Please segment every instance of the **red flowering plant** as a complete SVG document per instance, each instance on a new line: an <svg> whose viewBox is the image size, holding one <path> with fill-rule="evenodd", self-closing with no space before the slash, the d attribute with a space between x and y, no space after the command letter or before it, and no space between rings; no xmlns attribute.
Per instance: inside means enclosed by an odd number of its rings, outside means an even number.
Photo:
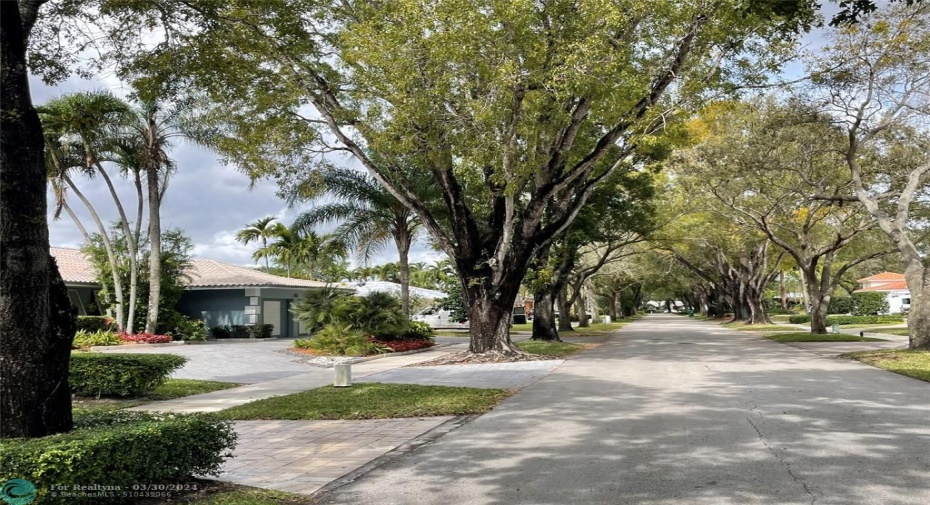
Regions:
<svg viewBox="0 0 930 505"><path fill-rule="evenodd" d="M118 334L121 342L128 343L147 343L151 344L160 343L167 343L172 341L172 337L167 335L159 335L145 332L136 334L130 334L126 332L121 332Z"/></svg>

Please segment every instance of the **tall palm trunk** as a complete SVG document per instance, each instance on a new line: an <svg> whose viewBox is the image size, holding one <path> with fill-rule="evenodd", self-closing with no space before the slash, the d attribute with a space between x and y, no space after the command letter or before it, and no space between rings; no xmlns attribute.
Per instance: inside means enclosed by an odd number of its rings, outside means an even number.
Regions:
<svg viewBox="0 0 930 505"><path fill-rule="evenodd" d="M146 170L146 175L148 191L150 252L149 259L149 292L148 309L145 328L146 333L154 333L157 326L160 302L161 266L161 238L160 215L161 192L159 190L159 182L158 165L155 161L156 157L149 155ZM145 137L150 154L158 146L154 146L156 130L153 118L149 118L149 128Z"/></svg>
<svg viewBox="0 0 930 505"><path fill-rule="evenodd" d="M65 175L64 179L73 192L82 202L88 210L92 219L96 225L100 234L111 270L111 278L114 287L115 309L115 317L118 330L132 331L125 326L124 311L124 299L122 287L118 272L116 256L106 228L92 204L78 188L71 178Z"/></svg>
<svg viewBox="0 0 930 505"><path fill-rule="evenodd" d="M410 314L409 279L409 261L410 237L402 230L406 227L400 227L395 233L395 241L399 257L399 274L402 310L405 317L409 318Z"/></svg>
<svg viewBox="0 0 930 505"><path fill-rule="evenodd" d="M121 200L110 177L104 169L99 160L94 159L93 164L97 171L103 179L108 188L120 218L120 225L126 240L130 275L130 288L129 299L127 304L128 313L125 323L125 331L132 333L134 330L134 323L137 292L138 268L138 235L133 235ZM90 146L86 146L87 152L91 152Z"/></svg>

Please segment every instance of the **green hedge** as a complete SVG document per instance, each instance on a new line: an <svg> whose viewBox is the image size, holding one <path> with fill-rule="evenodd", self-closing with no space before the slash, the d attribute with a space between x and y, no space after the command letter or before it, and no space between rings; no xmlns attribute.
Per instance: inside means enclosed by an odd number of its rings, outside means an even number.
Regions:
<svg viewBox="0 0 930 505"><path fill-rule="evenodd" d="M174 371L183 366L187 359L183 357L169 354L79 353L73 353L71 357L69 376L72 392L90 395L112 395L125 396L149 391L159 385Z"/></svg>
<svg viewBox="0 0 930 505"><path fill-rule="evenodd" d="M34 503L57 505L72 504L135 503L141 495L140 486L161 484L178 486L194 475L217 475L224 459L230 456L236 437L230 423L209 415L160 415L137 412L111 411L87 416L75 415L76 429L69 433L34 439L4 440L0 446L0 480L5 482L12 478L25 479L34 484L38 491L38 498ZM83 486L87 491L75 490L75 486Z"/></svg>
<svg viewBox="0 0 930 505"><path fill-rule="evenodd" d="M257 324L248 326L247 325L247 329L249 338L271 338L274 326L271 324Z"/></svg>
<svg viewBox="0 0 930 505"><path fill-rule="evenodd" d="M854 308L852 312L854 316L870 316L888 312L889 308L889 304L887 300L887 294L883 292L858 292L853 294L852 298L854 302Z"/></svg>
<svg viewBox="0 0 930 505"><path fill-rule="evenodd" d="M890 315L878 316L852 316L835 315L826 317L826 321L828 325L836 324L843 325L874 324L896 323L900 323L904 321L903 316L894 316Z"/></svg>
<svg viewBox="0 0 930 505"><path fill-rule="evenodd" d="M826 317L826 324L830 325L835 324L843 325L899 323L904 321L903 316L892 315L876 316L857 316L835 315L831 315ZM811 322L811 316L807 315L798 315L789 318L789 323L794 324L804 324Z"/></svg>
<svg viewBox="0 0 930 505"><path fill-rule="evenodd" d="M82 330L88 332L93 333L99 330L110 330L111 324L110 318L103 316L78 316L76 320L76 330L80 331Z"/></svg>

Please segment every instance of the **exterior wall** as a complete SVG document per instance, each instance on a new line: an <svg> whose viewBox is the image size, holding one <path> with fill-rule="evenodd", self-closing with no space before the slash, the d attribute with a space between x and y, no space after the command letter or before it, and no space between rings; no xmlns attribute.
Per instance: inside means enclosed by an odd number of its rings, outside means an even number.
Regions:
<svg viewBox="0 0 930 505"><path fill-rule="evenodd" d="M247 310L250 304L250 298L246 296L245 289L188 290L184 292L177 306L179 312L190 317L204 320L208 328L218 326L231 325L243 325L250 324L247 315Z"/></svg>

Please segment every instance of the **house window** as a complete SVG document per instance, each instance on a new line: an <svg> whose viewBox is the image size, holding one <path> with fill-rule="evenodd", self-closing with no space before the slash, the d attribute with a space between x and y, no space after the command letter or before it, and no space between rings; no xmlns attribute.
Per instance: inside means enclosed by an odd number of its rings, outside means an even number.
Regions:
<svg viewBox="0 0 930 505"><path fill-rule="evenodd" d="M78 315L86 315L86 310L77 290L75 289L68 289L68 296L71 303L75 307Z"/></svg>

